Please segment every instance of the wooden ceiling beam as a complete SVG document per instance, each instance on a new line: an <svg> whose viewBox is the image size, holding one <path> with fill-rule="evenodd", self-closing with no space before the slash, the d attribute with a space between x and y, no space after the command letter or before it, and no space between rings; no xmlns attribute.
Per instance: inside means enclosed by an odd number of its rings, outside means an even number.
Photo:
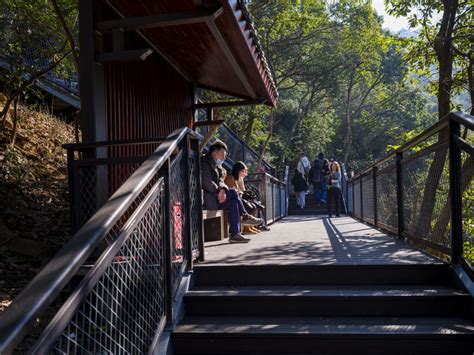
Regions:
<svg viewBox="0 0 474 355"><path fill-rule="evenodd" d="M111 31L115 29L120 29L124 31L139 30L163 27L176 26L213 21L224 11L222 7L217 8L200 8L196 10L147 16L131 17L121 19L109 20L96 23L96 29L99 31Z"/></svg>
<svg viewBox="0 0 474 355"><path fill-rule="evenodd" d="M219 125L220 125L226 121L223 119L219 119L221 120L213 120L197 121L194 123L194 127L208 126Z"/></svg>
<svg viewBox="0 0 474 355"><path fill-rule="evenodd" d="M257 99L255 100L250 100L230 101L222 102L202 103L198 103L194 105L194 109L216 108L230 107L241 106L255 105L262 104L266 102L266 99Z"/></svg>
<svg viewBox="0 0 474 355"><path fill-rule="evenodd" d="M101 53L97 55L97 61L101 63L110 62L125 62L142 61L146 59L150 55L154 52L149 48L143 48L145 49L129 50L121 51L105 53Z"/></svg>

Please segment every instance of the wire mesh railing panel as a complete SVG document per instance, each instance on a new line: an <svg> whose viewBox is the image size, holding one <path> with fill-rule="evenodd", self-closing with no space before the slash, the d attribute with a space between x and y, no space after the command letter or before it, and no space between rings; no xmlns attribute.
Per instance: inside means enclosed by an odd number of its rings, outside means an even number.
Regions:
<svg viewBox="0 0 474 355"><path fill-rule="evenodd" d="M449 249L451 246L448 229L450 217L449 206L446 202L449 201L449 174L448 145L446 143L426 148L417 154L402 162L403 206L404 222L403 231L409 236L423 239L438 246Z"/></svg>
<svg viewBox="0 0 474 355"><path fill-rule="evenodd" d="M278 217L281 218L282 218L285 216L286 212L286 189L284 185L281 185L280 187L279 185L280 203L280 213Z"/></svg>
<svg viewBox="0 0 474 355"><path fill-rule="evenodd" d="M273 198L274 214L274 215L277 220L280 216L280 198L279 185L275 184L274 187L274 200Z"/></svg>
<svg viewBox="0 0 474 355"><path fill-rule="evenodd" d="M362 192L363 214L363 219L368 221L374 223L374 203L373 180L373 174L369 174L362 177Z"/></svg>
<svg viewBox="0 0 474 355"><path fill-rule="evenodd" d="M172 244L172 265L173 273L172 284L176 284L181 277L183 271L183 267L187 261L185 252L186 248L186 239L187 231L186 229L188 224L186 219L187 217L185 212L186 198L185 163L186 165L184 150L181 150L173 160L170 167L170 197Z"/></svg>
<svg viewBox="0 0 474 355"><path fill-rule="evenodd" d="M395 230L398 228L397 196L397 188L396 165L393 164L378 170L376 175L377 219L377 223L382 226Z"/></svg>
<svg viewBox="0 0 474 355"><path fill-rule="evenodd" d="M199 229L201 228L199 215L200 209L200 205L202 204L201 197L201 192L198 186L198 182L200 178L199 161L199 151L189 150L189 173L190 177L189 182L190 202L191 236L191 250L193 255L199 252Z"/></svg>
<svg viewBox="0 0 474 355"><path fill-rule="evenodd" d="M353 213L356 218L361 218L362 216L361 211L362 203L361 199L360 182L360 178L356 180L354 180L354 186L353 184L354 192L354 209Z"/></svg>
<svg viewBox="0 0 474 355"><path fill-rule="evenodd" d="M85 297L53 347L53 353L70 354L105 354L128 353L147 353L160 325L166 316L164 249L165 233L163 179L159 184L145 211L131 227L130 233L115 242L120 243L118 251ZM115 245L110 245L111 250Z"/></svg>
<svg viewBox="0 0 474 355"><path fill-rule="evenodd" d="M474 270L474 182L472 178L474 171L474 156L461 148L461 160L462 164L461 173L462 208L462 257L471 269Z"/></svg>
<svg viewBox="0 0 474 355"><path fill-rule="evenodd" d="M272 223L274 222L273 211L274 213L273 198L273 185L268 178L266 178L265 183L265 193L266 199L265 203L266 209L266 213L267 223Z"/></svg>
<svg viewBox="0 0 474 355"><path fill-rule="evenodd" d="M79 214L78 219L79 225L75 226L75 231L87 222L90 218L98 209L96 196L98 192L101 194L100 198L102 199L106 197L107 193L107 189L97 189L97 170L96 166L78 166L77 171L78 183L77 181L78 195L78 204L77 209Z"/></svg>
<svg viewBox="0 0 474 355"><path fill-rule="evenodd" d="M122 163L118 164L106 163L84 163L77 161L76 168L78 180L78 188L75 200L79 202L78 215L74 223L73 233L80 229L94 214L113 194L117 189L122 184L137 170L140 165L139 163ZM111 187L111 178L114 182L114 188Z"/></svg>
<svg viewBox="0 0 474 355"><path fill-rule="evenodd" d="M258 163L260 159L258 155L254 152L248 149L245 149L245 159L244 161L248 168L249 172L256 172L258 167Z"/></svg>
<svg viewBox="0 0 474 355"><path fill-rule="evenodd" d="M242 161L244 159L243 154L243 148L242 143L227 130L221 127L216 133L216 137L226 143L228 148L227 153L227 158L231 160L234 163L238 161Z"/></svg>
<svg viewBox="0 0 474 355"><path fill-rule="evenodd" d="M353 185L352 183L348 183L347 186L347 207L348 213L352 214L354 212L353 209Z"/></svg>

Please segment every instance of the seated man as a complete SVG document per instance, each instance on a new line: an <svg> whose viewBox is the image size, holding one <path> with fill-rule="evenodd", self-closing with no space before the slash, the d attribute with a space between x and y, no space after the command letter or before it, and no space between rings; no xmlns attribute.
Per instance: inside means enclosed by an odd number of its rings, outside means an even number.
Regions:
<svg viewBox="0 0 474 355"><path fill-rule="evenodd" d="M201 159L202 179L202 186L204 193L204 209L215 210L227 210L228 214L230 229L229 243L246 243L251 240L243 237L240 232L240 223L241 215L246 224L258 225L263 222L260 218L256 218L248 214L243 205L240 197L236 190L228 187L224 182L224 174L221 166L225 159L227 152L227 145L221 141L217 140L210 147L208 154Z"/></svg>

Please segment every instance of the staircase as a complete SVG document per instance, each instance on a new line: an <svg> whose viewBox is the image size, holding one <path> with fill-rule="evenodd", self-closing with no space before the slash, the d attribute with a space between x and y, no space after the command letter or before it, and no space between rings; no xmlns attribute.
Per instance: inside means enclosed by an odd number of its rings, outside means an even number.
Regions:
<svg viewBox="0 0 474 355"><path fill-rule="evenodd" d="M311 192L306 196L305 204L305 208L302 212L299 207L296 203L296 198L294 194L290 195L289 200L288 215L314 215L327 214L327 207L326 203L321 203L316 206L314 194L315 193ZM344 214L343 202L341 198L340 205L340 214Z"/></svg>
<svg viewBox="0 0 474 355"><path fill-rule="evenodd" d="M474 350L474 325L471 314L472 300L469 294L454 286L449 265L441 264L424 265L328 265L196 266L194 273L194 285L184 296L185 317L172 334L174 354L379 354L472 354Z"/></svg>

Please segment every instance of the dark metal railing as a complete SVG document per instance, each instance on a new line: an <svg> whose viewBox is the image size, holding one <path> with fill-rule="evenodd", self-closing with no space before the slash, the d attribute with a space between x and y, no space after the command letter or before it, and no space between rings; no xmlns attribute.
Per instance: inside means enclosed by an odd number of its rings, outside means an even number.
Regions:
<svg viewBox="0 0 474 355"><path fill-rule="evenodd" d="M262 202L265 207L264 217L267 224L273 223L287 215L288 197L287 183L279 180L270 174L264 173L250 173L245 181L246 187L258 193L260 201Z"/></svg>
<svg viewBox="0 0 474 355"><path fill-rule="evenodd" d="M226 143L228 148L227 160L230 166L237 161L243 161L247 165L250 172L257 172L259 163L265 170L269 174L276 177L277 173L276 169L266 161L262 159L258 153L254 150L243 140L229 127L223 123L218 129L213 136L219 139ZM200 127L200 132L205 133L207 129L206 127Z"/></svg>
<svg viewBox="0 0 474 355"><path fill-rule="evenodd" d="M473 171L474 117L461 113L451 114L348 181L348 186L345 197L348 202L348 210L351 215L363 221L397 234L401 238L407 238L425 247L428 252L457 264L463 264L472 275L474 260L474 188L472 178Z"/></svg>
<svg viewBox="0 0 474 355"><path fill-rule="evenodd" d="M144 353L152 351L156 345L165 325L173 320L173 299L184 272L191 267L194 259L203 258L202 217L200 181L199 136L191 130L186 128L175 131L161 143L151 156L143 162L77 232L72 239L41 271L0 316L0 353L7 354L19 348L34 353ZM32 348L21 342L34 325L37 318L48 313L48 323ZM98 173L94 174L96 181L108 172L96 164L91 164ZM59 295L68 285L72 289L64 302ZM73 277L81 279L76 287L71 284ZM71 150L79 150L86 147L71 146Z"/></svg>

